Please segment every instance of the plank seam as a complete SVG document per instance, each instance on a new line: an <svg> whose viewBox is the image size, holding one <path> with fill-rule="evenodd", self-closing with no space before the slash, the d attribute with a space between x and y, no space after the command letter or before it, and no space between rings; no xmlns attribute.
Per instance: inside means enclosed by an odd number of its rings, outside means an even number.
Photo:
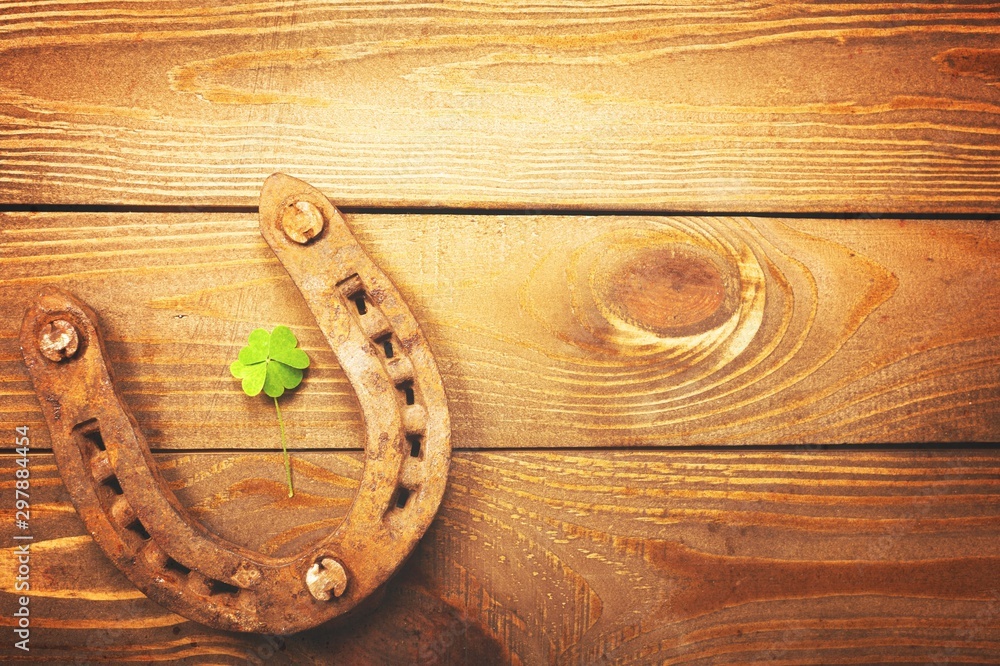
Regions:
<svg viewBox="0 0 1000 666"><path fill-rule="evenodd" d="M623 447L555 447L453 448L453 453L485 453L489 454L532 453L625 453L629 452L722 453L759 452L795 453L831 452L835 451L854 452L878 452L901 453L944 451L1000 451L1000 442L952 442L946 443L878 444L776 445L715 445ZM150 452L154 454L222 454L281 453L281 448L186 448L168 449L151 447ZM325 448L295 449L289 448L289 453L305 454L322 453L364 453L362 448ZM19 457L13 450L0 451L0 459ZM49 454L52 448L31 448L32 454Z"/></svg>
<svg viewBox="0 0 1000 666"><path fill-rule="evenodd" d="M570 207L550 208L512 208L425 206L407 207L340 206L340 210L345 214L368 215L457 215L480 216L610 216L643 217L657 216L668 217L737 217L786 219L875 220L917 220L940 221L958 220L979 221L999 221L1000 213L889 213L834 211L794 212L781 211L763 212L758 211L678 210L591 209ZM0 204L0 213L32 212L36 213L181 213L258 215L257 206L223 205L136 205L114 204L103 205L81 204Z"/></svg>

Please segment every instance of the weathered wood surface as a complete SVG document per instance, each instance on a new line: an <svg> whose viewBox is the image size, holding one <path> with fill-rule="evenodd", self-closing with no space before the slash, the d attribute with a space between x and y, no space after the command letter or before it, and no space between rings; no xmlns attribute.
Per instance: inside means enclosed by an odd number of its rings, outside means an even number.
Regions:
<svg viewBox="0 0 1000 666"><path fill-rule="evenodd" d="M0 202L256 204L260 183L274 170L283 169L332 193L344 204L574 207L701 211L1000 211L1000 49L1000 13L993 2L829 2L505 3L297 2L208 6L194 2L6 2L0 11Z"/></svg>
<svg viewBox="0 0 1000 666"><path fill-rule="evenodd" d="M714 444L988 441L1000 440L1000 307L1000 226L982 222L527 216L363 216L348 217L361 242L401 290L430 339L449 394L455 446L462 448L565 447ZM276 447L273 406L242 394L227 368L254 327L289 324L315 359L302 389L285 403L295 448L358 448L363 440L355 397L294 286L263 242L252 216L205 214L22 214L0 216L0 431L31 424L42 447L47 437L16 339L26 299L47 283L68 288L98 311L120 389L155 448L180 449Z"/></svg>
<svg viewBox="0 0 1000 666"><path fill-rule="evenodd" d="M376 613L343 629L324 627L286 640L274 663L566 663L830 664L841 663L997 663L1000 659L1000 589L997 585L1000 455L995 451L913 452L556 452L458 453L448 491L438 519ZM104 558L78 520L49 455L36 453L32 460L31 656L55 662L134 662L185 659L195 663L260 663L269 646L264 638L215 632L183 620L142 597ZM293 501L285 497L279 454L166 454L157 457L180 497L215 533L269 553L285 538L300 546L313 529L330 528L344 512L360 470L358 453L304 453L294 456L299 491ZM0 625L11 625L13 608L12 511L4 506L0 520ZM10 492L14 470L11 456L0 457L0 484ZM0 644L4 662L22 657L9 639Z"/></svg>

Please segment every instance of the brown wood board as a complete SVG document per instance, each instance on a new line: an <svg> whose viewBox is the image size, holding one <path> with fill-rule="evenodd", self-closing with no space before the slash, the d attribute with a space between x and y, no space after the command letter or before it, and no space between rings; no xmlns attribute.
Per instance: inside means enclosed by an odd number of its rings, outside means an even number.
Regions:
<svg viewBox="0 0 1000 666"><path fill-rule="evenodd" d="M348 221L364 247L401 290L431 342L449 399L456 448L609 447L762 444L999 441L1000 393L996 372L1000 336L1000 228L989 222L601 216L350 215ZM154 449L274 449L278 442L272 404L244 396L227 368L254 327L290 325L315 360L302 387L284 403L293 448L360 448L363 438L357 402L300 295L261 238L253 215L189 213L0 213L0 431L30 424L40 448L49 444L18 344L17 332L26 302L46 283L71 290L98 312L119 388Z"/></svg>
<svg viewBox="0 0 1000 666"><path fill-rule="evenodd" d="M212 631L173 615L142 596L103 556L73 511L50 454L33 454L30 465L32 486L31 657L62 663L186 660L191 663L579 663L833 664L838 663L996 663L1000 658L997 519L1000 460L996 451L905 452L819 451L754 452L602 451L507 452L456 453L446 498L438 518L376 612L341 628L327 626L284 640L280 651L263 637ZM292 501L285 494L279 453L161 454L156 459L183 502L216 534L268 553L298 548L343 516L360 474L360 454L349 452L300 453L293 456L298 492ZM0 548L0 624L10 626L15 605L13 547ZM9 490L16 468L10 455L0 457L0 482ZM3 544L12 544L13 512L5 506L0 526ZM4 662L24 656L7 640L0 647Z"/></svg>
<svg viewBox="0 0 1000 666"><path fill-rule="evenodd" d="M991 3L570 3L342 3L326 1L219 6L190 2L23 2L4 7L0 23L0 203L256 204L261 182L276 169L304 178L344 204L387 206L412 205L721 211L1000 212L998 120L1000 107L1000 11Z"/></svg>

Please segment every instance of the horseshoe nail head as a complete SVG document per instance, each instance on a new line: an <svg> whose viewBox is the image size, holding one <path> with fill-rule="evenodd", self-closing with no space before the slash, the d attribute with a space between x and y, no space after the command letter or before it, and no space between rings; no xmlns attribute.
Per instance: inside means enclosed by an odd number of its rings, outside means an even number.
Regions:
<svg viewBox="0 0 1000 666"><path fill-rule="evenodd" d="M77 352L79 344L79 334L71 322L61 319L57 319L46 324L39 333L38 340L38 347L41 354L51 361L60 362L73 357Z"/></svg>
<svg viewBox="0 0 1000 666"><path fill-rule="evenodd" d="M342 565L334 559L329 557L324 557L309 568L306 573L306 585L314 598L321 601L329 601L332 593L334 597L340 597L346 589L347 583L347 575Z"/></svg>
<svg viewBox="0 0 1000 666"><path fill-rule="evenodd" d="M318 235L323 230L325 223L322 213L313 203L306 201L297 201L286 206L282 211L280 217L280 224L286 236L291 240L300 244L304 244Z"/></svg>

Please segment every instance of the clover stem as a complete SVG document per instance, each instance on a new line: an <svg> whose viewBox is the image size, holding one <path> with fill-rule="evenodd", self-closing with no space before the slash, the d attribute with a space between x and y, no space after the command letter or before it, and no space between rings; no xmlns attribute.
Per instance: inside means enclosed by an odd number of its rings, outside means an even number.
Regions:
<svg viewBox="0 0 1000 666"><path fill-rule="evenodd" d="M290 459L286 444L285 431L277 396L274 400L281 436L282 451L283 451L286 475L288 486L288 496L293 498L294 492L292 482Z"/></svg>

